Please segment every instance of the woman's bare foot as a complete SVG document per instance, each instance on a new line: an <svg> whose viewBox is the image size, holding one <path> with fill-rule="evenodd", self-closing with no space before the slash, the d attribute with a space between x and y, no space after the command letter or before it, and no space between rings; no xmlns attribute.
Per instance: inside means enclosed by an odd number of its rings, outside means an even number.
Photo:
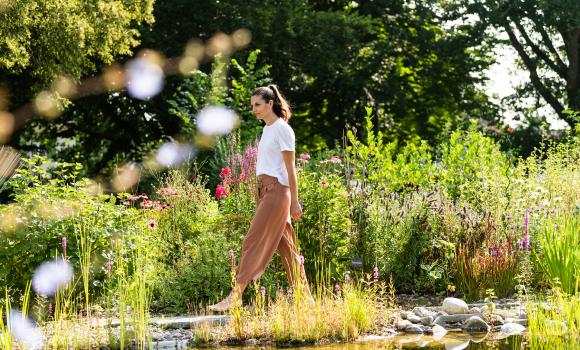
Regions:
<svg viewBox="0 0 580 350"><path fill-rule="evenodd" d="M229 311L232 307L233 305L233 297L230 293L230 295L218 303L209 306L208 308L210 311L221 312Z"/></svg>

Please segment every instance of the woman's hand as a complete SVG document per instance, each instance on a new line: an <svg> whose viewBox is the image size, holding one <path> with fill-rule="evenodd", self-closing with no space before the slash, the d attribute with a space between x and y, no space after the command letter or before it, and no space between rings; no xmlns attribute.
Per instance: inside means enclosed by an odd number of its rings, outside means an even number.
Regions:
<svg viewBox="0 0 580 350"><path fill-rule="evenodd" d="M303 214L301 206L299 202L297 201L292 201L290 209L290 214L292 218L294 221L298 221L302 215Z"/></svg>

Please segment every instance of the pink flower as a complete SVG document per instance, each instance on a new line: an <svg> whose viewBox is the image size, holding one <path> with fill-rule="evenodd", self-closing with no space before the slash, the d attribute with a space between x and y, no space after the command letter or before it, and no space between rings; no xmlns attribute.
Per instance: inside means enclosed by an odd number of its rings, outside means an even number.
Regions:
<svg viewBox="0 0 580 350"><path fill-rule="evenodd" d="M331 157L330 161L331 163L335 163L336 164L341 163L341 159L335 156L334 156L332 157Z"/></svg>
<svg viewBox="0 0 580 350"><path fill-rule="evenodd" d="M157 224L155 220L154 219L150 219L147 224L147 226L151 229L155 229L157 228Z"/></svg>
<svg viewBox="0 0 580 350"><path fill-rule="evenodd" d="M375 282L378 281L379 275L379 271L377 266L375 266L373 270L373 278Z"/></svg>
<svg viewBox="0 0 580 350"><path fill-rule="evenodd" d="M216 195L215 193L216 198L218 201L225 197L229 195L227 188L226 188L221 184L216 187Z"/></svg>
<svg viewBox="0 0 580 350"><path fill-rule="evenodd" d="M245 182L247 180L247 176L246 176L245 172L241 172L238 179L241 182Z"/></svg>
<svg viewBox="0 0 580 350"><path fill-rule="evenodd" d="M320 183L320 187L325 188L326 188L330 185L325 181L321 181Z"/></svg>
<svg viewBox="0 0 580 350"><path fill-rule="evenodd" d="M107 256L106 267L106 272L108 275L111 271L111 261L109 256Z"/></svg>
<svg viewBox="0 0 580 350"><path fill-rule="evenodd" d="M63 254L66 258L67 245L67 241L66 236L63 236L61 240L61 244L63 249Z"/></svg>
<svg viewBox="0 0 580 350"><path fill-rule="evenodd" d="M171 188L162 188L156 192L161 195L168 195L173 196L178 194L177 191Z"/></svg>
<svg viewBox="0 0 580 350"><path fill-rule="evenodd" d="M339 284L337 283L335 286L335 292L338 292L336 293L340 292L341 288Z"/></svg>
<svg viewBox="0 0 580 350"><path fill-rule="evenodd" d="M304 264L304 258L301 254L299 257L299 259L300 265L303 266Z"/></svg>
<svg viewBox="0 0 580 350"><path fill-rule="evenodd" d="M260 294L263 297L261 298L265 297L266 290L264 286L261 286L259 290Z"/></svg>

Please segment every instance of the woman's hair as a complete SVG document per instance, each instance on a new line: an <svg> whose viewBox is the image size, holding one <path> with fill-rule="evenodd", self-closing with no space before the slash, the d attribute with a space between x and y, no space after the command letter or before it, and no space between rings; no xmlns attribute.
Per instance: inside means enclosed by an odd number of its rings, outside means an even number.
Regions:
<svg viewBox="0 0 580 350"><path fill-rule="evenodd" d="M261 96L266 102L273 101L273 112L279 117L283 119L287 122L290 118L292 113L290 107L288 103L284 97L279 91L276 85L272 84L265 87L260 87L256 88L252 94L252 96Z"/></svg>

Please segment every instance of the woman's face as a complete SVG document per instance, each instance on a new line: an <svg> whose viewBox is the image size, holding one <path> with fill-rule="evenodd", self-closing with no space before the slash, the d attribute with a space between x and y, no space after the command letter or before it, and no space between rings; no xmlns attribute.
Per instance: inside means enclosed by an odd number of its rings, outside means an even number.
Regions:
<svg viewBox="0 0 580 350"><path fill-rule="evenodd" d="M270 115L272 112L273 101L266 102L261 95L257 95L256 96L252 96L251 99L252 110L258 119L264 119L264 117Z"/></svg>

